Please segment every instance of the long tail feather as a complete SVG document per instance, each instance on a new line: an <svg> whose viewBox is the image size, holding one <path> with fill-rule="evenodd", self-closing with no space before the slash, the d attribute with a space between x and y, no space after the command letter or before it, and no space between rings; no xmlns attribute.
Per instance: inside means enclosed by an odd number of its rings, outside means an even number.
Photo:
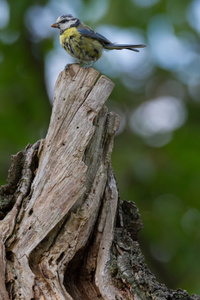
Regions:
<svg viewBox="0 0 200 300"><path fill-rule="evenodd" d="M118 50L127 49L133 51L138 52L140 51L136 49L139 48L143 48L147 46L142 44L135 45L119 44L115 44L109 43L111 44L106 44L105 47L107 50L114 50L112 49Z"/></svg>

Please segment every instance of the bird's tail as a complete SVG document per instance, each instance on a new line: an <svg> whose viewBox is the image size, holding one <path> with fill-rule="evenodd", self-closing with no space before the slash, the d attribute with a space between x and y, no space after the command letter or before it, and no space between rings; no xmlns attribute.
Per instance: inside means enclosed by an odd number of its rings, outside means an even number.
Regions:
<svg viewBox="0 0 200 300"><path fill-rule="evenodd" d="M118 50L127 49L133 51L138 52L140 51L136 49L139 48L143 48L147 46L143 44L133 45L129 44L131 45L123 44L117 44L109 43L111 44L107 44L103 47L105 47L105 49L110 50L114 50L112 49Z"/></svg>

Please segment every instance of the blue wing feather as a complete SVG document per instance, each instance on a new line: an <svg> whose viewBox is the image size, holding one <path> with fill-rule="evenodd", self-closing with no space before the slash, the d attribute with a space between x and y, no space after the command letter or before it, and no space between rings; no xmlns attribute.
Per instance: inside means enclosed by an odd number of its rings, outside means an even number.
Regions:
<svg viewBox="0 0 200 300"><path fill-rule="evenodd" d="M78 32L82 35L86 37L87 37L98 40L103 43L106 44L112 44L111 42L102 35L92 30L81 28L77 28Z"/></svg>
<svg viewBox="0 0 200 300"><path fill-rule="evenodd" d="M97 40L104 44L104 48L108 50L114 50L112 49L118 50L127 49L133 51L138 52L140 51L134 48L142 48L146 47L146 45L140 44L117 44L113 43L106 38L102 35L92 30L84 28L77 28L78 31L82 36L89 37L89 38Z"/></svg>

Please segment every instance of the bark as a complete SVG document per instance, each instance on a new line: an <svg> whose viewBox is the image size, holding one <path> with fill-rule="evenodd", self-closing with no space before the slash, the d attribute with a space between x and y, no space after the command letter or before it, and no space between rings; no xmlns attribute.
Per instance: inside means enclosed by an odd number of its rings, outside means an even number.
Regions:
<svg viewBox="0 0 200 300"><path fill-rule="evenodd" d="M32 145L28 145L25 150L18 153L12 157L12 163L8 177L8 184L0 189L1 200L0 205L0 299L65 299L84 300L103 299L107 300L132 299L200 299L197 295L189 296L187 292L180 290L174 291L157 282L155 277L149 270L146 265L137 240L138 234L143 225L137 208L134 203L120 200L114 174L111 165L111 157L114 135L119 125L119 117L114 113L108 111L104 104L113 89L113 83L104 76L99 77L99 73L91 68L86 70L75 65L68 67L67 72L61 72L56 83L52 114L48 132L45 140L41 140Z"/></svg>

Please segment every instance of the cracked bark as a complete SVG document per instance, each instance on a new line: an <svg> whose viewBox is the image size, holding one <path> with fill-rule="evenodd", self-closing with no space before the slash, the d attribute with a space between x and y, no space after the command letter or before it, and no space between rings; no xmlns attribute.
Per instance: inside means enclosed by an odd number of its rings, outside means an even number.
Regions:
<svg viewBox="0 0 200 300"><path fill-rule="evenodd" d="M77 300L110 299L200 299L197 295L189 296L187 292L180 290L174 291L169 289L163 284L158 283L146 265L137 240L138 234L142 226L140 215L134 202L120 201L115 177L110 162L114 136L119 124L119 117L114 113L108 111L104 104L113 89L113 83L104 76L99 77L99 73L91 68L87 70L73 64L66 73L61 71L56 83L54 101L50 124L46 139L27 146L25 150L18 153L12 157L12 163L8 177L8 184L0 188L0 299L72 299Z"/></svg>

